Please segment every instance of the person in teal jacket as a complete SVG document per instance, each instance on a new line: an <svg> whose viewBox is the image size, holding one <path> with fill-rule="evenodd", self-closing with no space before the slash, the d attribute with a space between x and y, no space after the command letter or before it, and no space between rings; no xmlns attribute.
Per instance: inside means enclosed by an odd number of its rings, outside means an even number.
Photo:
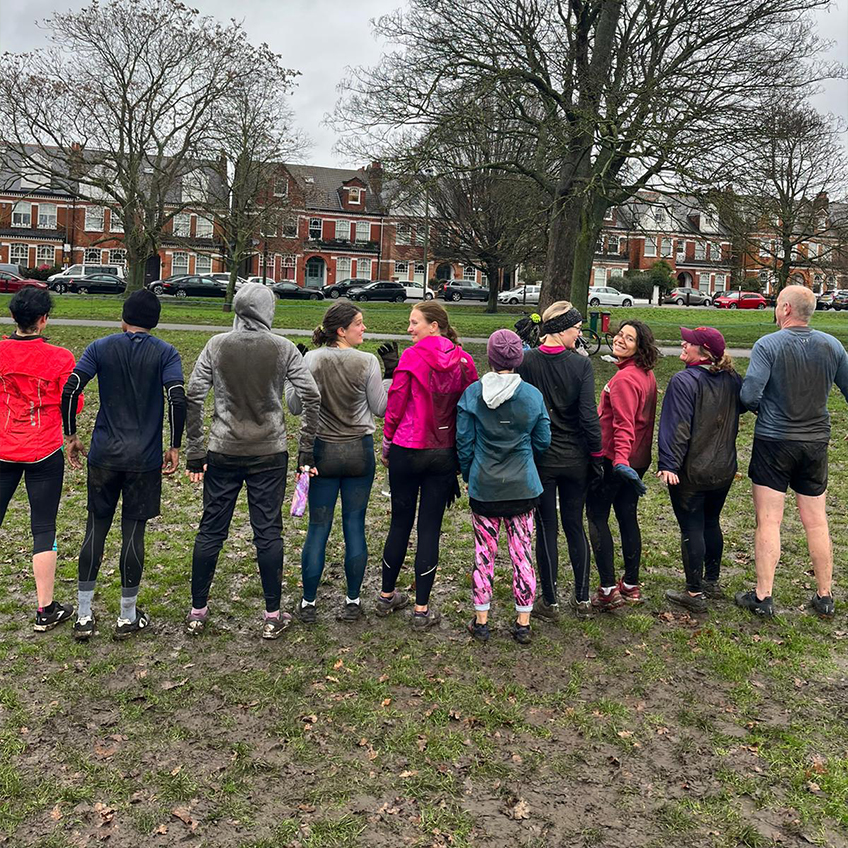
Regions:
<svg viewBox="0 0 848 848"><path fill-rule="evenodd" d="M509 330L497 330L488 340L487 353L491 371L466 389L458 405L456 443L461 472L468 485L475 540L475 565L472 580L475 617L467 627L474 638L484 642L489 640L488 618L500 526L505 525L510 557L514 569L513 588L517 618L510 628L514 639L522 645L531 642L530 616L535 596L536 580L531 555L534 526L534 510L543 488L533 458L549 448L551 438L550 421L541 392L513 372L523 361L523 345L518 335Z"/></svg>

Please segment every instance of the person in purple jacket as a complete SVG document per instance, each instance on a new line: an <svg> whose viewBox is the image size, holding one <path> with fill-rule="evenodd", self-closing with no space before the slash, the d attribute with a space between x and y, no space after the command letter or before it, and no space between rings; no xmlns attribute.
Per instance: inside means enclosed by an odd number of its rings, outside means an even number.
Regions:
<svg viewBox="0 0 848 848"><path fill-rule="evenodd" d="M737 469L736 439L741 408L740 400L741 378L735 371L722 334L714 328L700 327L693 330L681 327L683 370L673 375L667 387L661 413L658 442L659 456L657 476L668 484L672 506L681 531L681 549L687 587L683 591L667 590L666 598L693 612L707 612L706 599L725 598L719 581L723 542L720 515Z"/></svg>

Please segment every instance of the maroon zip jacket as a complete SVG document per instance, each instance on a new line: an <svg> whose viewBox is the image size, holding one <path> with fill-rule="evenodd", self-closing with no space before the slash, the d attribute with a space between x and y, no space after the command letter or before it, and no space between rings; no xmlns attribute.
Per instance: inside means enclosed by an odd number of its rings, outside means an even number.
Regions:
<svg viewBox="0 0 848 848"><path fill-rule="evenodd" d="M650 467L657 399L657 386L653 371L645 371L637 366L632 357L617 363L618 371L603 388L598 409L601 427L602 449L604 456L612 461L613 465L622 464L638 469Z"/></svg>

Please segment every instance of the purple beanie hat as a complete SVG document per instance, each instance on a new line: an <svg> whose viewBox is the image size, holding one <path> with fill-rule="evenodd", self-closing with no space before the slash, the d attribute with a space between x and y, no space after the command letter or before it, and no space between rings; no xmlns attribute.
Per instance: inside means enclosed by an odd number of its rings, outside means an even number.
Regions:
<svg viewBox="0 0 848 848"><path fill-rule="evenodd" d="M489 338L487 345L487 356L491 368L496 371L503 371L515 369L522 364L524 354L523 344L519 336L513 331L506 329L501 329L494 332Z"/></svg>

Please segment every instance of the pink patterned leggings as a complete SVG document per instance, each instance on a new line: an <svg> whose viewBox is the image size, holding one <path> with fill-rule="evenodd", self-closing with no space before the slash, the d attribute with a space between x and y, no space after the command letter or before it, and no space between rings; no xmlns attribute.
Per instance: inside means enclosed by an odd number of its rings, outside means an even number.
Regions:
<svg viewBox="0 0 848 848"><path fill-rule="evenodd" d="M516 612L530 612L535 598L536 578L531 558L534 524L533 511L513 517L487 517L472 513L472 521L475 537L475 566L472 577L474 609L478 611L487 611L490 607L495 559L498 548L498 539L501 523L505 523L509 552L513 567L513 588Z"/></svg>

